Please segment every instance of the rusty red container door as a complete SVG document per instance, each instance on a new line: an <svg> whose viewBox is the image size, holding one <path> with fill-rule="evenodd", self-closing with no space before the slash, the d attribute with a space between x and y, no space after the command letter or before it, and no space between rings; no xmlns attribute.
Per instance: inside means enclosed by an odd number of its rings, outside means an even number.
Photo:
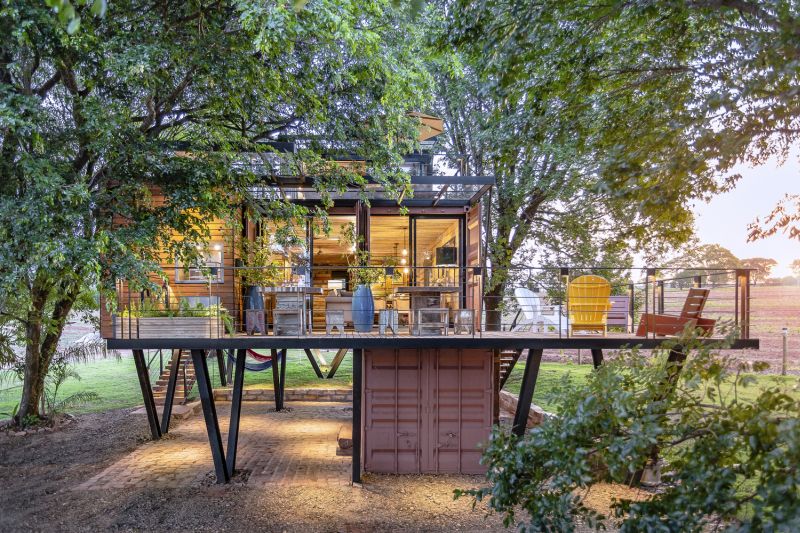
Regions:
<svg viewBox="0 0 800 533"><path fill-rule="evenodd" d="M491 430L494 395L491 352L484 350L461 350L453 349L431 350L364 350L364 467L366 471L394 473L442 472L481 473L486 469L479 464L481 445L487 441Z"/></svg>

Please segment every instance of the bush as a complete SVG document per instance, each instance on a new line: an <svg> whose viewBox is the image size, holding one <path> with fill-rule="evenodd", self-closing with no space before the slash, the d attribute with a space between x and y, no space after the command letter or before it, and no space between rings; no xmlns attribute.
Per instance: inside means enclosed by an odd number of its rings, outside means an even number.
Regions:
<svg viewBox="0 0 800 533"><path fill-rule="evenodd" d="M697 531L720 524L732 531L787 531L800 529L800 421L800 403L778 385L752 391L753 377L741 374L746 370L764 370L764 365L742 365L695 339L682 339L680 353L691 354L680 371L680 362L669 362L664 353L674 346L666 346L656 358L643 358L636 349L625 351L592 374L584 386L565 381L556 392L559 417L548 419L521 438L496 428L484 456L491 487L456 492L471 495L478 501L486 499L491 510L504 514L506 526L516 522L519 507L527 513L519 527L535 531L572 531L579 520L600 529L608 518L585 506L585 491L597 482L636 483L645 467L663 459L671 481L660 486L648 501L615 501L610 512L624 531Z"/></svg>

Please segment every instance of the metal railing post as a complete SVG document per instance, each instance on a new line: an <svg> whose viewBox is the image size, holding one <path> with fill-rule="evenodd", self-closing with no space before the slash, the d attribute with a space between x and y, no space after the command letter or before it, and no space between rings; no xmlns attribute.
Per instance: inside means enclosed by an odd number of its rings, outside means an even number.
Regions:
<svg viewBox="0 0 800 533"><path fill-rule="evenodd" d="M750 313L750 269L736 269L736 281L738 292L739 321L740 331L740 338L745 339L749 339Z"/></svg>

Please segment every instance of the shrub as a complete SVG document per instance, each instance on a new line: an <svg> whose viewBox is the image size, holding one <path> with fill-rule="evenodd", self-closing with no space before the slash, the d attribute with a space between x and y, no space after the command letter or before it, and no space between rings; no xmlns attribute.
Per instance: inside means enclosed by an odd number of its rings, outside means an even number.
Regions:
<svg viewBox="0 0 800 533"><path fill-rule="evenodd" d="M752 376L743 373L748 370L762 371L766 365L744 365L695 339L685 338L664 347L656 358L645 358L635 349L622 351L616 359L608 362L590 376L584 386L565 381L556 391L559 417L548 419L521 438L496 428L484 456L491 487L456 492L471 495L478 501L487 499L489 508L504 515L506 526L516 522L519 508L527 512L519 528L534 531L572 531L580 520L600 529L608 519L585 505L586 491L596 482L635 483L645 467L663 458L671 479L659 487L647 501L617 500L610 511L624 531L696 531L723 526L732 531L787 531L800 529L800 421L800 403L778 384L754 390ZM682 344L681 353L690 354L679 374L680 363L668 362L664 351Z"/></svg>

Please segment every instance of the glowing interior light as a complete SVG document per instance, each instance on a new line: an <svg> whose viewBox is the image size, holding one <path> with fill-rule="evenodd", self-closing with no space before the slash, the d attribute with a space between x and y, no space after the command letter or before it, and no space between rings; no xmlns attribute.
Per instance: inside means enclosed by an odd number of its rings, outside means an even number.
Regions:
<svg viewBox="0 0 800 533"><path fill-rule="evenodd" d="M405 265L407 264L407 260L406 258L402 258L400 262L401 262L401 265Z"/></svg>
<svg viewBox="0 0 800 533"><path fill-rule="evenodd" d="M222 250L222 245L220 244L215 244L213 247L213 248L215 251L219 251Z"/></svg>

